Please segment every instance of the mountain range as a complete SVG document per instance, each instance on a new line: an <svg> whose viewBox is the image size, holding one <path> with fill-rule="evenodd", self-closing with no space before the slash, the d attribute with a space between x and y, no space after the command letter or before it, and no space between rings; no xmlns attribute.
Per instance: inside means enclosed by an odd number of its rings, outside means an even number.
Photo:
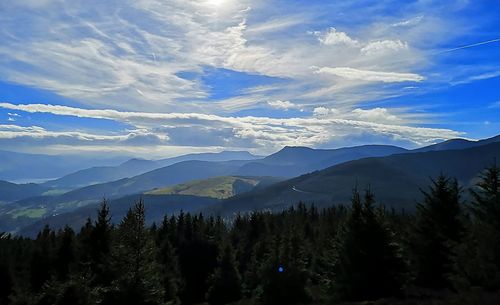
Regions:
<svg viewBox="0 0 500 305"><path fill-rule="evenodd" d="M421 195L419 190L429 184L429 178L442 173L456 177L465 188L471 184L479 171L500 155L500 136L480 141L456 139L414 150L407 150L399 147L382 145L371 145L334 149L314 149L303 147L287 147L262 159L245 152L224 152L216 154L197 154L153 161L149 160L133 159L115 166L88 168L46 183L18 185L6 182L0 184L2 205L0 203L0 230L16 230L45 223L61 223L65 217L81 220L91 215L99 201L106 197L117 211L126 211L128 206L141 197L151 202L158 213L175 212L175 207L183 206L185 211L193 211L230 216L235 213L266 209L278 210L301 201L313 202L321 206L348 202L353 187L365 188L370 187L375 193L379 202L389 207L411 210ZM108 182L86 185L94 181L112 179L121 175L131 176ZM192 204L187 204L185 198L190 198Z"/></svg>
<svg viewBox="0 0 500 305"><path fill-rule="evenodd" d="M385 206L400 209L413 210L417 201L421 200L422 196L421 189L425 189L431 183L431 179L441 174L455 178L463 188L467 188L472 185L480 172L500 158L500 142L459 150L450 150L400 154L376 158L366 158L344 163L275 184L263 190L257 190L238 195L206 209L205 211L214 214L229 215L239 212L268 209L273 210L278 210L301 201L323 205L339 204L349 202L353 188L365 189L369 188L375 193L377 201Z"/></svg>
<svg viewBox="0 0 500 305"><path fill-rule="evenodd" d="M0 150L0 180L5 180L13 182L31 182L42 181L56 178L84 169L94 166L114 166L127 160L127 157L90 156L68 155L55 155L33 154L5 151Z"/></svg>

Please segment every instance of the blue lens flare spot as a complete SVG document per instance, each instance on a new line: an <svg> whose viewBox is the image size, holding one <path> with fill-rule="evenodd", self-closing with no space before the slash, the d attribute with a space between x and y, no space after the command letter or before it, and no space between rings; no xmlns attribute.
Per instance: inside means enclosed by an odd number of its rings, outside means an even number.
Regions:
<svg viewBox="0 0 500 305"><path fill-rule="evenodd" d="M284 268L281 266L279 266L278 271L279 273L283 273L284 272Z"/></svg>

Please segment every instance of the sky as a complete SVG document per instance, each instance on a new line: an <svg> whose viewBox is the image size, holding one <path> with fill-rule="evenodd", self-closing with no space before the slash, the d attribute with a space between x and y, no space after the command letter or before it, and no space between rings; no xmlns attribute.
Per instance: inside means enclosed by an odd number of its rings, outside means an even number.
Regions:
<svg viewBox="0 0 500 305"><path fill-rule="evenodd" d="M231 150L245 150L262 155L274 152L285 146L305 146L317 148L332 148L368 144L387 144L414 148L453 138L482 139L500 134L500 11L497 1L472 0L360 1L230 0L18 0L0 1L0 149L33 153L130 155L147 158L162 158L186 153Z"/></svg>

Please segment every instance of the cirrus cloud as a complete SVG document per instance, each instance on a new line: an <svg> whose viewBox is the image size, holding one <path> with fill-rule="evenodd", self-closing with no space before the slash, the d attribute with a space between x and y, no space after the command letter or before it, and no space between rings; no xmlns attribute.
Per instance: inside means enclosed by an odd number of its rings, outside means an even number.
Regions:
<svg viewBox="0 0 500 305"><path fill-rule="evenodd" d="M388 83L393 82L421 82L426 78L418 74L410 73L389 72L375 71L365 70L346 67L323 67L317 69L315 73L322 74L327 74L336 76L351 80L358 80L372 82L384 82Z"/></svg>

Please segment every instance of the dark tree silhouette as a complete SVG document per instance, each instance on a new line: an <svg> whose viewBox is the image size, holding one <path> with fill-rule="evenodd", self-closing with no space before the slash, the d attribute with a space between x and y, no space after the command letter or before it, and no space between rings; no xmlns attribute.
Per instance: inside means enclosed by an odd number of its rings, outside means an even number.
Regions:
<svg viewBox="0 0 500 305"><path fill-rule="evenodd" d="M472 199L470 206L472 217L469 230L464 243L458 248L456 270L459 275L457 278L462 287L464 285L482 286L488 289L493 290L500 289L500 168L494 163L480 175L480 179L471 191Z"/></svg>
<svg viewBox="0 0 500 305"><path fill-rule="evenodd" d="M371 300L399 294L404 283L405 277L405 266L401 254L400 247L396 243L393 237L393 233L385 222L383 212L375 210L373 194L368 190L366 191L363 204L356 188L353 193L351 213L339 231L335 245L336 253L331 257L333 269L333 277L328 283L330 289L336 298L355 301L360 300Z"/></svg>
<svg viewBox="0 0 500 305"><path fill-rule="evenodd" d="M208 291L207 298L210 304L225 304L237 301L241 298L241 278L236 266L236 264L232 248L229 244L226 244L220 254L218 260L217 268L215 270L210 279L210 286Z"/></svg>
<svg viewBox="0 0 500 305"><path fill-rule="evenodd" d="M423 191L424 197L424 202L417 205L417 220L412 243L412 247L414 270L417 284L426 287L434 289L441 289L450 287L449 277L453 269L453 257L454 249L460 241L463 234L462 210L461 209L461 191L456 180L453 180L441 174L436 180L432 180L432 185L428 192Z"/></svg>
<svg viewBox="0 0 500 305"><path fill-rule="evenodd" d="M143 200L141 200L134 205L129 211L121 223L118 228L116 243L113 248L112 259L111 263L115 272L116 277L111 284L110 291L105 297L103 303L108 304L124 304L147 305L162 304L164 300L164 293L161 281L160 269L155 259L158 256L155 252L154 242L145 226L145 213Z"/></svg>

